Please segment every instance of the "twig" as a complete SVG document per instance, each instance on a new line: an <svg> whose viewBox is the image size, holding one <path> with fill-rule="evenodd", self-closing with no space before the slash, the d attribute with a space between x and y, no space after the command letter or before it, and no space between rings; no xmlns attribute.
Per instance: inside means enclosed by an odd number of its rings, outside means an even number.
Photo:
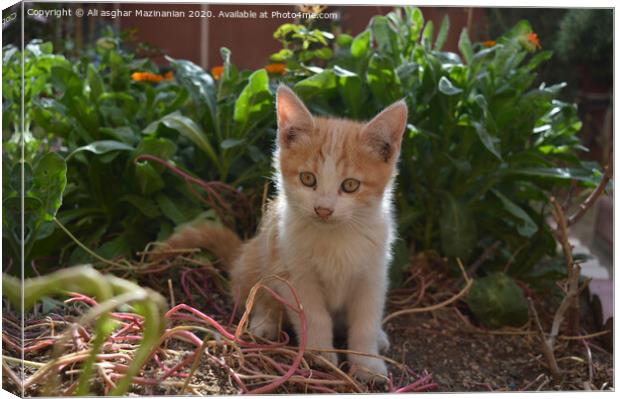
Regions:
<svg viewBox="0 0 620 399"><path fill-rule="evenodd" d="M527 384L522 389L521 387L520 391L525 391L529 388L535 383L545 376L545 374L543 373L541 374L540 374L533 380Z"/></svg>
<svg viewBox="0 0 620 399"><path fill-rule="evenodd" d="M176 306L176 304L173 287L171 279L168 279L167 281L168 285L170 300L171 305L172 307Z"/></svg>
<svg viewBox="0 0 620 399"><path fill-rule="evenodd" d="M536 390L537 391L543 390L542 389L543 387L548 384L550 380L546 377L545 378L545 379L542 384L538 386Z"/></svg>
<svg viewBox="0 0 620 399"><path fill-rule="evenodd" d="M604 169L604 173L602 178L595 190L591 193L583 203L579 205L579 210L574 214L568 218L567 222L567 226L570 226L576 223L592 206L604 191L606 187L612 176L612 173L610 165L606 165Z"/></svg>
<svg viewBox="0 0 620 399"><path fill-rule="evenodd" d="M538 314L532 300L528 296L528 303L535 320L535 322L538 328L541 341L542 350L547 360L548 366L554 378L554 380L559 381L561 374L557 364L553 349L554 341L551 337L545 339L545 334L539 319Z"/></svg>
<svg viewBox="0 0 620 399"><path fill-rule="evenodd" d="M389 315L383 319L382 324L386 323L390 320L396 317L401 316L405 314L410 314L427 312L436 310L442 308L451 304L455 302L467 294L472 285L474 280L469 277L461 261L457 257L457 262L465 280L466 284L464 288L460 292L448 299L440 303L431 306L420 308L405 309L397 311Z"/></svg>
<svg viewBox="0 0 620 399"><path fill-rule="evenodd" d="M594 378L593 364L592 359L592 354L588 344L586 340L585 339L581 339L581 341L585 348L586 356L588 363L588 375L590 386L593 382Z"/></svg>
<svg viewBox="0 0 620 399"><path fill-rule="evenodd" d="M564 255L566 259L567 267L567 274L570 281L572 273L572 267L574 263L572 253L572 248L568 240L568 227L564 213L561 207L558 203L555 197L550 197L550 201L553 207L552 209L552 213L557 225L555 233L556 233L556 237L560 243L562 247Z"/></svg>
<svg viewBox="0 0 620 399"><path fill-rule="evenodd" d="M585 335L577 336L566 336L562 335L558 337L559 339L564 340L585 340L593 338L604 335L610 333L610 330L606 330L602 331Z"/></svg>
<svg viewBox="0 0 620 399"><path fill-rule="evenodd" d="M501 241L496 241L490 246L485 249L481 255L468 269L468 274L472 276L476 273L477 269L488 259L495 253L501 244Z"/></svg>
<svg viewBox="0 0 620 399"><path fill-rule="evenodd" d="M104 263L124 269L125 269L131 265L127 264L120 264L106 259L100 256L90 249L79 240L54 216L53 220L72 240L86 252L94 258Z"/></svg>

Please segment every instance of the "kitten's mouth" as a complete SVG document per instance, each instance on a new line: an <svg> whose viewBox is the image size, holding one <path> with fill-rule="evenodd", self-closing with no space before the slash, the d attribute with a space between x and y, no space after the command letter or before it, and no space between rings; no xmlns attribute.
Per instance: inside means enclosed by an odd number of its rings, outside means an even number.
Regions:
<svg viewBox="0 0 620 399"><path fill-rule="evenodd" d="M316 225L323 226L334 226L339 225L340 221L339 219L330 217L331 218L322 218L318 216L314 215L311 218Z"/></svg>

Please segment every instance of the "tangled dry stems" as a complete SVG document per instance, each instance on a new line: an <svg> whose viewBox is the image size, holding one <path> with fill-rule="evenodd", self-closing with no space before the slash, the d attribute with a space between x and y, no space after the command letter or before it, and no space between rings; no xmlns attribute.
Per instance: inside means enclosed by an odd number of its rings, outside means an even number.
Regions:
<svg viewBox="0 0 620 399"><path fill-rule="evenodd" d="M272 342L253 337L245 327L257 290L263 290L295 311L305 326L305 315L299 303L288 303L265 285L254 286L242 315L237 315L238 304L232 304L228 296L226 279L216 266L204 258L182 255L158 264L151 262L129 266L118 262L101 266L141 280L167 281L163 274L176 273L178 280L174 294L177 303L165 315L167 326L158 346L150 355L140 373L134 379L130 392L154 393L163 390L171 394L242 393L336 393L380 391L395 392L410 392L432 390L436 388L430 375L416 373L405 365L386 357L381 357L400 373L398 384L392 375L384 386L368 386L357 381L340 368L333 366L311 348L305 348L306 337L303 333L296 345L291 345L287 334L283 331L279 341ZM82 364L87 359L96 334L91 323L79 324L79 316L100 307L95 298L78 293L69 293L61 312L27 317L23 349L19 344L19 322L8 315L4 317L5 328L2 337L5 347L13 356L5 356L4 368L12 370L7 376L31 394L67 395L75 392ZM90 385L92 393L106 394L112 391L131 363L142 336L143 318L132 311L131 306L109 312L114 322L114 331L103 344L94 364L95 372L91 378ZM23 381L19 378L21 350L27 359ZM55 357L53 348L61 343L62 353ZM205 378L205 370L212 374L212 378ZM338 353L350 352L339 348Z"/></svg>

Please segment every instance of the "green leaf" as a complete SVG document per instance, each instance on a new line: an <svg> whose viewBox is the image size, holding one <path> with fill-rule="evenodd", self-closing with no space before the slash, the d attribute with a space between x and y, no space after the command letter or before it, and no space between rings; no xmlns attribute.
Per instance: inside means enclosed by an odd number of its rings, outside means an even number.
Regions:
<svg viewBox="0 0 620 399"><path fill-rule="evenodd" d="M402 89L400 81L391 61L387 58L375 53L370 57L366 79L373 96L378 100L381 105L385 106L394 102L402 97Z"/></svg>
<svg viewBox="0 0 620 399"><path fill-rule="evenodd" d="M549 51L540 51L535 55L531 58L526 67L528 70L533 71L543 62L548 60L552 58L553 52Z"/></svg>
<svg viewBox="0 0 620 399"><path fill-rule="evenodd" d="M553 167L549 168L539 167L532 167L528 168L514 168L507 171L505 173L546 178L547 178L565 181L575 180L589 183L592 185L597 185L600 180L599 174L593 173L593 171L581 168L571 168Z"/></svg>
<svg viewBox="0 0 620 399"><path fill-rule="evenodd" d="M149 154L154 155L165 160L169 159L175 154L177 147L175 143L170 140L165 138L149 137L144 137L140 142L135 150L134 156L138 157L136 156L143 154Z"/></svg>
<svg viewBox="0 0 620 399"><path fill-rule="evenodd" d="M69 66L53 66L51 69L51 79L55 86L63 92L63 97L71 98L74 97L78 98L82 97L83 81Z"/></svg>
<svg viewBox="0 0 620 399"><path fill-rule="evenodd" d="M119 141L129 144L137 144L140 135L134 132L131 127L127 126L122 126L120 127L111 128L103 127L100 129L100 133L111 137Z"/></svg>
<svg viewBox="0 0 620 399"><path fill-rule="evenodd" d="M449 24L450 26L448 14L446 14L443 19L440 28L439 32L436 39L434 48L436 51L440 51L445 43L449 29Z"/></svg>
<svg viewBox="0 0 620 399"><path fill-rule="evenodd" d="M365 57L369 50L370 46L370 42L371 34L370 30L366 29L354 38L351 44L351 55L356 58L361 58Z"/></svg>
<svg viewBox="0 0 620 399"><path fill-rule="evenodd" d="M297 82L294 87L295 92L303 99L307 101L317 96L323 97L326 93L336 88L336 78L334 72L329 69L325 69L324 71Z"/></svg>
<svg viewBox="0 0 620 399"><path fill-rule="evenodd" d="M104 85L103 81L101 77L92 64L88 64L87 77L88 83L90 90L90 98L93 103L96 103L101 95L104 91Z"/></svg>
<svg viewBox="0 0 620 399"><path fill-rule="evenodd" d="M476 279L465 300L468 305L476 317L485 324L492 328L496 328L508 325L517 327L522 325L528 320L528 308L526 299L521 289L511 277L503 273L496 273L488 276Z"/></svg>
<svg viewBox="0 0 620 399"><path fill-rule="evenodd" d="M239 95L235 103L234 112L235 129L236 137L243 137L247 134L250 127L254 125L259 121L268 116L273 112L273 97L269 87L269 78L266 69L259 69L251 74L246 85Z"/></svg>
<svg viewBox="0 0 620 399"><path fill-rule="evenodd" d="M74 150L68 155L66 159L68 160L76 154L76 153L84 151L90 152L96 154L104 154L113 151L133 151L135 148L127 144L119 141L109 140L102 140L100 141L96 141L90 144L85 146L79 147Z"/></svg>
<svg viewBox="0 0 620 399"><path fill-rule="evenodd" d="M31 190L29 190L29 194L37 198L41 201L41 217L43 221L52 221L56 214L62 203L62 197L67 181L67 166L65 160L58 154L52 152L46 154L38 161L33 170L33 182Z"/></svg>
<svg viewBox="0 0 620 399"><path fill-rule="evenodd" d="M530 24L527 20L520 20L512 29L502 36L502 38L511 39L517 39L524 36L534 31L533 30Z"/></svg>
<svg viewBox="0 0 620 399"><path fill-rule="evenodd" d="M160 215L159 209L153 199L148 198L133 194L128 194L121 197L118 201L125 201L131 204L142 213L149 218L155 218Z"/></svg>
<svg viewBox="0 0 620 399"><path fill-rule="evenodd" d="M163 180L160 176L165 167L162 165L147 161L134 162L135 171L135 175L140 192L144 195L151 194L162 189L165 185ZM176 151L176 145L168 139L152 137L143 138L134 152L133 158L143 154L148 154L153 155L164 160L169 160Z"/></svg>
<svg viewBox="0 0 620 399"><path fill-rule="evenodd" d="M245 142L244 141L243 139L224 139L220 145L221 148L226 150L240 145Z"/></svg>
<svg viewBox="0 0 620 399"><path fill-rule="evenodd" d="M366 98L366 93L364 89L362 79L357 74L335 65L333 69L337 77L338 81L338 91L350 113L353 118L360 118L362 115L362 107Z"/></svg>
<svg viewBox="0 0 620 399"><path fill-rule="evenodd" d="M270 60L273 62L285 62L289 60L294 54L292 50L286 49L282 49L275 53L270 56Z"/></svg>
<svg viewBox="0 0 620 399"><path fill-rule="evenodd" d="M467 28L464 28L461 33L458 44L459 49L466 63L466 64L470 64L473 58L472 45L468 35Z"/></svg>
<svg viewBox="0 0 620 399"><path fill-rule="evenodd" d="M163 215L175 223L175 225L180 225L188 221L189 219L175 204L175 202L165 195L160 194L155 197L155 199L160 208Z"/></svg>
<svg viewBox="0 0 620 399"><path fill-rule="evenodd" d="M333 52L330 48L326 47L324 48L318 49L313 52L314 56L320 59L324 60L328 60L332 58L333 56Z"/></svg>
<svg viewBox="0 0 620 399"><path fill-rule="evenodd" d="M555 282L566 278L567 276L566 259L562 256L556 256L552 258L541 261L539 260L530 268L523 275L519 275L520 279L527 283L529 287L539 291L547 292L555 287ZM578 254L574 254L574 261L577 263L581 263L577 258L582 257ZM553 240L553 244L555 244L555 240ZM554 256L553 254L548 256Z"/></svg>
<svg viewBox="0 0 620 399"><path fill-rule="evenodd" d="M147 195L152 194L162 189L165 185L163 180L158 171L154 167L154 165L149 164L145 162L139 162L135 164L135 175L139 190L143 195Z"/></svg>
<svg viewBox="0 0 620 399"><path fill-rule="evenodd" d="M433 22L430 20L426 22L426 24L422 33L422 40L426 47L427 45L430 50L430 46L432 42L432 38L434 33L434 26Z"/></svg>
<svg viewBox="0 0 620 399"><path fill-rule="evenodd" d="M463 92L463 90L459 88L454 86L450 80L446 77L442 76L438 84L438 88L440 92L446 95L451 96L456 95Z"/></svg>
<svg viewBox="0 0 620 399"><path fill-rule="evenodd" d="M192 97L200 104L205 104L209 112L209 120L212 125L211 127L215 129L216 107L216 86L212 76L199 66L190 61L184 60L178 60L165 56L175 70L175 78L182 86L186 87Z"/></svg>
<svg viewBox="0 0 620 399"><path fill-rule="evenodd" d="M441 244L443 255L450 257L457 257L464 261L468 259L477 241L475 222L469 210L465 205L458 201L451 195L447 193L443 196L442 207L442 213L439 220L440 226L440 230Z"/></svg>
<svg viewBox="0 0 620 399"><path fill-rule="evenodd" d="M496 157L501 161L502 159L499 147L500 140L496 137L489 134L485 126L481 123L477 122L473 122L472 124L479 138L487 150L488 150Z"/></svg>
<svg viewBox="0 0 620 399"><path fill-rule="evenodd" d="M379 50L388 54L390 54L393 58L400 54L400 50L398 42L398 34L391 26L388 19L385 16L379 15L372 18L370 24L372 28L372 33Z"/></svg>
<svg viewBox="0 0 620 399"><path fill-rule="evenodd" d="M345 48L350 46L354 38L352 36L345 33L340 33L336 38L336 44L341 48Z"/></svg>
<svg viewBox="0 0 620 399"><path fill-rule="evenodd" d="M420 34L424 25L424 18L422 13L420 9L416 7L412 8L407 7L405 11L409 15L409 19L408 24L409 28L410 42L414 43L418 41Z"/></svg>
<svg viewBox="0 0 620 399"><path fill-rule="evenodd" d="M182 115L180 112L176 111L167 115L166 115L145 128L144 132L148 134L153 133L160 122L167 127L176 131L183 136L187 138L207 154L215 165L219 165L219 158L207 138L207 136L201 128L191 119Z"/></svg>
<svg viewBox="0 0 620 399"><path fill-rule="evenodd" d="M528 214L523 209L499 192L495 190L491 190L501 201L504 208L508 212L519 220L519 224L517 226L517 230L519 234L525 237L531 237L538 231L538 227Z"/></svg>
<svg viewBox="0 0 620 399"><path fill-rule="evenodd" d="M94 251L99 255L104 258L108 259L112 259L120 255L129 254L130 250L129 241L126 234L122 234L111 240L106 242Z"/></svg>

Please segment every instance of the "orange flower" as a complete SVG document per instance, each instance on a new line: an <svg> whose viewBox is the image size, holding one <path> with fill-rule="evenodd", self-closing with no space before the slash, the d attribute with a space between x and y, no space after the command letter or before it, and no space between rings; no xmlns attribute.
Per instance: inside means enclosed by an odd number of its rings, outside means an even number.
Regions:
<svg viewBox="0 0 620 399"><path fill-rule="evenodd" d="M488 40L483 42L483 46L488 48L492 47L496 45L496 41L494 40Z"/></svg>
<svg viewBox="0 0 620 399"><path fill-rule="evenodd" d="M540 49L542 48L540 41L537 34L533 32L528 34L527 39L530 43L534 45L535 48Z"/></svg>
<svg viewBox="0 0 620 399"><path fill-rule="evenodd" d="M266 65L264 69L269 73L276 74L284 74L286 70L286 65L282 63L274 63Z"/></svg>
<svg viewBox="0 0 620 399"><path fill-rule="evenodd" d="M172 80L174 76L173 77L173 72L171 71L166 72L163 76L163 79L166 80Z"/></svg>
<svg viewBox="0 0 620 399"><path fill-rule="evenodd" d="M164 78L160 75L149 72L135 72L131 74L131 79L135 81L142 81L153 82L158 83Z"/></svg>
<svg viewBox="0 0 620 399"><path fill-rule="evenodd" d="M224 67L222 66L216 66L211 68L211 74L215 80L219 80L224 71Z"/></svg>

